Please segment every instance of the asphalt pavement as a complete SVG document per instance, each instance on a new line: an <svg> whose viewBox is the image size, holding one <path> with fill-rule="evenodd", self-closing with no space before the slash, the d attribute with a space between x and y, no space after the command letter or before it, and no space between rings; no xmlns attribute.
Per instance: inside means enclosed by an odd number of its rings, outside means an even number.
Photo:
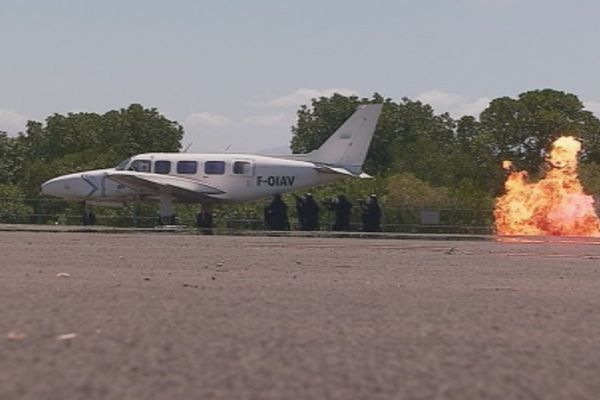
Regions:
<svg viewBox="0 0 600 400"><path fill-rule="evenodd" d="M215 236L157 233L6 232L0 234L0 399L500 399L597 399L600 394L600 248L597 240L544 238L491 240L392 240L355 238Z"/></svg>

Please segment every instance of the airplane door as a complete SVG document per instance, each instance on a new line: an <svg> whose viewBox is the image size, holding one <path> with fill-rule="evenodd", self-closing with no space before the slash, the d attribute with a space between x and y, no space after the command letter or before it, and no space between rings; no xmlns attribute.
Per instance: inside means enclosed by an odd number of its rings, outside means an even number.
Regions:
<svg viewBox="0 0 600 400"><path fill-rule="evenodd" d="M253 164L251 161L247 160L235 160L233 163L232 170L232 174L238 176L244 176L251 177L254 175L254 171Z"/></svg>
<svg viewBox="0 0 600 400"><path fill-rule="evenodd" d="M233 176L239 177L245 181L247 187L251 186L253 181L252 177L254 176L254 163L250 160L234 160L232 166L231 172Z"/></svg>

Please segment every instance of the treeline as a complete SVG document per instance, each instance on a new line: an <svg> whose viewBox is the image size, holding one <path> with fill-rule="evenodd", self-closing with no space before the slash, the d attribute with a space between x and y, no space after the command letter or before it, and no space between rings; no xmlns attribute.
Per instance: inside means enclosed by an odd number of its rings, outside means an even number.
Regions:
<svg viewBox="0 0 600 400"><path fill-rule="evenodd" d="M505 97L494 99L478 117L469 116L453 119L448 113L436 114L430 105L404 98L398 102L376 94L369 98L336 95L326 98L313 99L311 106L303 106L299 109L297 122L293 129L292 148L294 152L303 153L318 147L334 129L342 123L357 105L365 102L385 103L366 162L366 171L379 177L379 188L387 206L426 208L492 208L494 198L502 193L506 173L502 167L502 160L511 160L517 169L526 169L534 179L544 172L545 156L552 142L561 135L573 135L583 142L581 175L584 186L590 194L600 193L599 165L600 161L600 120L582 104L576 95L550 89L523 92L516 99ZM360 189L354 197L364 197L367 193Z"/></svg>
<svg viewBox="0 0 600 400"><path fill-rule="evenodd" d="M180 151L184 128L176 122L168 120L155 109L147 109L138 104L132 104L127 108L109 111L104 114L83 112L64 115L55 114L46 118L45 122L28 121L24 132L15 137L11 137L0 131L0 219L4 221L17 222L47 222L52 216L67 212L72 208L79 214L78 206L56 201L44 201L39 192L41 183L56 176L73 172L116 166L119 162L133 155L144 152L161 151ZM34 214L43 215L42 219L29 220L15 217L16 214ZM124 211L111 210L110 214L120 214Z"/></svg>
<svg viewBox="0 0 600 400"><path fill-rule="evenodd" d="M590 194L600 193L600 122L575 95L550 89L523 92L516 98L503 97L493 100L479 116L464 116L456 120L447 113L436 114L430 105L404 98L398 101L375 94L369 98L338 95L318 98L297 110L297 122L292 128L291 147L294 153L308 152L318 147L362 103L384 103L383 109L366 162L365 170L376 178L371 180L348 180L313 190L315 196L322 199L344 192L351 199L363 198L373 192L378 194L387 210L386 222L406 223L407 216L396 216L392 210L402 208L419 210L426 208L491 210L494 198L502 192L505 173L501 165L503 160L511 160L518 169L526 169L534 178L544 171L544 155L555 138L565 134L576 136L583 142L581 174L584 186ZM38 193L41 182L58 175L90 169L112 167L122 160L138 153L160 151L180 151L183 134L183 126L164 117L156 110L133 104L126 108L101 114L85 113L53 114L43 122L29 121L24 132L13 138L0 131L0 198L11 198L0 203L0 218L17 213L45 214L50 215L76 211L77 205L58 202L44 202ZM261 218L261 203L222 208L221 214L241 218ZM118 217L129 214L152 215L154 208L136 205L124 210L106 212ZM468 223L486 224L492 221L478 217L479 221L462 221ZM193 211L182 207L179 212L193 218Z"/></svg>
<svg viewBox="0 0 600 400"><path fill-rule="evenodd" d="M179 151L184 129L176 122L168 120L155 109L146 109L138 104L133 104L125 109L110 111L104 114L88 113L70 113L66 115L55 114L47 118L44 123L33 121L28 121L25 131L14 137L9 137L5 132L0 132L0 185L15 185L29 196L38 196L40 184L55 176L72 172L115 166L119 162L135 154L152 151Z"/></svg>

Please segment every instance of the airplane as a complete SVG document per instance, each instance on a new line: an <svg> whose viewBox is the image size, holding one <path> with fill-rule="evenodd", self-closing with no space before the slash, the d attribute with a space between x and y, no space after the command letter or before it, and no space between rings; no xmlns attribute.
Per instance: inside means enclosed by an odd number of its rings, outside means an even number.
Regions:
<svg viewBox="0 0 600 400"><path fill-rule="evenodd" d="M159 224L164 225L175 224L172 202L199 203L203 211L211 215L214 204L250 201L331 182L350 177L365 178L370 176L361 171L383 104L366 104L359 107L319 148L306 154L269 156L252 154L238 154L148 153L136 155L122 162L113 168L85 171L61 176L48 180L40 186L42 194L74 201L81 201L85 204L84 224L91 224L89 206L103 205L118 206L137 201L158 201L160 205Z"/></svg>

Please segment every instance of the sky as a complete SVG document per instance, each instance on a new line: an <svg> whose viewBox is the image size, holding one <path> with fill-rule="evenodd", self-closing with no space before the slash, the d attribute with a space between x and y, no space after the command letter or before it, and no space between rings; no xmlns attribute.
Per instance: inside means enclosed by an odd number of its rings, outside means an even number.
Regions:
<svg viewBox="0 0 600 400"><path fill-rule="evenodd" d="M336 93L369 97L375 92L398 101L405 97L431 104L437 113L450 112L452 116L478 115L492 99L538 89L551 88L576 94L590 110L600 116L600 52L597 47L600 40L600 1L511 0L358 0L219 0L176 0L166 1L144 0L0 0L0 130L13 135L24 130L27 119L42 121L51 114L83 111L101 113L138 103L184 125L183 146L194 152L250 152L288 149L297 109L314 97Z"/></svg>

